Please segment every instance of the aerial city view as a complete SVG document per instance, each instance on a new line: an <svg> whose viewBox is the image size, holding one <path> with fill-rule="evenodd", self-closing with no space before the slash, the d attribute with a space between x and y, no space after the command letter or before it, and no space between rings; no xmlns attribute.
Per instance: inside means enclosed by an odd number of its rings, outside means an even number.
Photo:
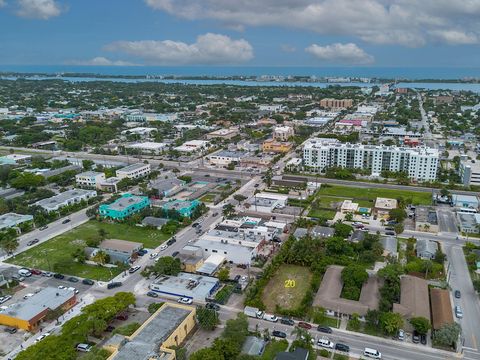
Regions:
<svg viewBox="0 0 480 360"><path fill-rule="evenodd" d="M480 359L480 0L275 0L146 0L142 1L0 0L0 358L6 360L361 360L373 359L398 360Z"/></svg>

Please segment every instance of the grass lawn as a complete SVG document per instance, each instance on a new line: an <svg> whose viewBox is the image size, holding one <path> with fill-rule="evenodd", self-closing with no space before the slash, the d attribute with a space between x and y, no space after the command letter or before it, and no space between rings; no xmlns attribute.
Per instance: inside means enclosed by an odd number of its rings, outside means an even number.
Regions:
<svg viewBox="0 0 480 360"><path fill-rule="evenodd" d="M89 222L26 251L7 261L10 263L31 268L38 268L44 270L59 272L70 275L104 281L109 280L111 275L115 276L119 274L122 270L118 268L109 269L98 266L78 263L74 262L71 255L79 248L84 248L86 244L85 240L98 234L98 229L103 229L107 231L107 238L142 242L146 248L157 246L167 239L168 235L163 234L159 231L139 227L129 226L125 224L108 224L95 221L89 221Z"/></svg>
<svg viewBox="0 0 480 360"><path fill-rule="evenodd" d="M272 340L266 345L263 355L259 358L262 360L271 360L275 359L275 356L280 352L286 351L288 347L288 343L287 341L282 339L283 340Z"/></svg>
<svg viewBox="0 0 480 360"><path fill-rule="evenodd" d="M346 186L332 185L327 186L322 186L319 191L319 195L335 196L353 199L357 202L357 200L362 200L367 201L363 205L369 204L370 208L374 203L367 200L374 201L376 197L396 198L401 197L406 199L411 198L414 205L431 205L431 193L420 192L409 190L399 190L376 188L359 188Z"/></svg>
<svg viewBox="0 0 480 360"><path fill-rule="evenodd" d="M332 220L334 217L336 213L336 211L335 210L319 209L312 209L308 214L309 217L324 218L325 218L328 220Z"/></svg>
<svg viewBox="0 0 480 360"><path fill-rule="evenodd" d="M214 201L216 196L213 194L208 193L206 194L199 199L200 201L205 202L212 202Z"/></svg>
<svg viewBox="0 0 480 360"><path fill-rule="evenodd" d="M266 306L267 311L274 312L277 304L281 307L287 309L293 309L300 305L301 301L303 298L310 285L312 274L307 268L295 265L282 265L277 272L271 279L264 290L262 299ZM285 287L287 280L294 280L295 282L294 286L290 287Z"/></svg>

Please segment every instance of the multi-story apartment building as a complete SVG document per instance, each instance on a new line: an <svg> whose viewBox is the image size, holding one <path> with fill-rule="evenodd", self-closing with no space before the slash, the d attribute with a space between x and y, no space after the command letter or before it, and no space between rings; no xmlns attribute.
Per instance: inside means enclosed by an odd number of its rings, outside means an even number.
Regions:
<svg viewBox="0 0 480 360"><path fill-rule="evenodd" d="M138 163L124 167L116 171L116 176L120 179L128 178L131 179L135 179L139 178L144 177L150 174L151 169L150 164Z"/></svg>
<svg viewBox="0 0 480 360"><path fill-rule="evenodd" d="M292 127L288 126L281 126L279 127L275 127L273 133L273 139L277 141L288 141L288 139L294 136L294 130Z"/></svg>
<svg viewBox="0 0 480 360"><path fill-rule="evenodd" d="M331 109L342 109L349 108L353 106L353 100L351 99L341 99L325 98L320 101L320 106L324 108Z"/></svg>
<svg viewBox="0 0 480 360"><path fill-rule="evenodd" d="M87 171L76 175L76 185L80 188L92 188L90 189L96 188L98 189L102 181L105 181L105 174L102 172Z"/></svg>
<svg viewBox="0 0 480 360"><path fill-rule="evenodd" d="M408 148L380 145L380 146L356 144L342 143L335 139L314 138L309 140L304 147L303 159L304 165L315 171L324 172L326 168L333 167L351 168L368 169L372 175L378 175L383 171L387 171L398 172L402 171L407 172L409 177L413 180L424 181L433 181L436 179L439 160L439 155L438 150L426 147Z"/></svg>
<svg viewBox="0 0 480 360"><path fill-rule="evenodd" d="M461 181L464 186L475 185L480 186L480 163L470 160L465 160L460 162L459 169L459 173Z"/></svg>

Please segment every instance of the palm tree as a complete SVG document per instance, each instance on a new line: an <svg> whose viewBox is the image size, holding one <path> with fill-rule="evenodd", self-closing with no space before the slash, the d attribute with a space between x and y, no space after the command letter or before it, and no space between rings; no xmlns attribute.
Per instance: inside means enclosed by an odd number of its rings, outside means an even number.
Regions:
<svg viewBox="0 0 480 360"><path fill-rule="evenodd" d="M102 251L98 251L94 256L92 259L92 260L98 264L98 265L103 266L107 263L108 258L108 254L106 252Z"/></svg>

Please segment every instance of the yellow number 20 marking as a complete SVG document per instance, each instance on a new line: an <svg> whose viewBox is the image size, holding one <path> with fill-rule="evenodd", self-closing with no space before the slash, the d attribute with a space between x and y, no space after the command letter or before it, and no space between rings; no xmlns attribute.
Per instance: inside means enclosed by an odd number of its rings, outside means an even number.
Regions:
<svg viewBox="0 0 480 360"><path fill-rule="evenodd" d="M295 287L296 283L295 284L295 280L291 279L287 279L286 281L285 279L285 288L291 288Z"/></svg>

